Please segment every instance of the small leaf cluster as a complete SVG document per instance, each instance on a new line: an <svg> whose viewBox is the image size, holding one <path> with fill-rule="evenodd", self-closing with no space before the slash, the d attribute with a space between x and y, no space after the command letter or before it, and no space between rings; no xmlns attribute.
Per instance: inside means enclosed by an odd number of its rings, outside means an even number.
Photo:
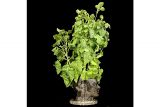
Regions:
<svg viewBox="0 0 160 107"><path fill-rule="evenodd" d="M104 20L104 16L100 14L98 19L97 16L99 12L100 11L105 11L105 8L103 7L104 3L100 2L99 4L94 7L97 9L96 14L90 14L85 10L81 10L77 9L76 11L77 15L75 18L75 22L71 30L66 31L66 30L57 28L58 33L53 36L55 43L53 44L53 48L52 50L57 58L57 59L54 64L57 74L59 74L63 79L66 86L66 87L73 86L73 84L77 83L80 78L83 80L92 79L96 79L99 84L102 76L103 70L104 69L100 68L100 63L102 63L98 60L103 56L103 49L107 47L109 39L109 33L106 29L110 28L110 24L105 22Z"/></svg>

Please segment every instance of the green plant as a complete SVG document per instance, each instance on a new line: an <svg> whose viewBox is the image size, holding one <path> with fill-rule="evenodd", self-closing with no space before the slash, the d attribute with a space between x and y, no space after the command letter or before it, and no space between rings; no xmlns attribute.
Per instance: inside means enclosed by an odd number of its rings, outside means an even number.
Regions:
<svg viewBox="0 0 160 107"><path fill-rule="evenodd" d="M105 8L103 7L104 3L100 2L99 4L94 7L97 9L96 14L88 14L86 10L76 10L77 15L75 18L75 22L71 30L66 31L63 29L57 29L58 34L55 34L53 37L55 40L52 51L53 51L55 56L57 56L57 59L54 64L57 74L59 74L63 79L66 86L66 87L73 86L73 84L78 82L79 78L83 80L91 79L89 78L96 79L100 84L101 75L102 77L103 70L99 65L100 63L99 58L103 56L103 49L107 47L109 38L109 34L106 28L110 28L110 25L103 20L104 16L103 15L99 15L99 19L97 16L100 10L101 11L105 11Z"/></svg>

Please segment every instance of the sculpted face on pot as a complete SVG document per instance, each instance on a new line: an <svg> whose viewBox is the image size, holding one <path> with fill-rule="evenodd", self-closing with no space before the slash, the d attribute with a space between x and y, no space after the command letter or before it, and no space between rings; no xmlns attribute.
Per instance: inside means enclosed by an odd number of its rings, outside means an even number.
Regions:
<svg viewBox="0 0 160 107"><path fill-rule="evenodd" d="M99 96L99 92L100 86L98 85L96 80L94 79L90 79L88 80L83 80L85 81L80 80L77 87L76 88L79 94L78 96L84 97L82 96L89 97L98 97Z"/></svg>
<svg viewBox="0 0 160 107"><path fill-rule="evenodd" d="M89 85L88 86L88 90L91 94L91 96L96 97L100 96L99 95L100 86L98 85L95 79L89 79L88 81Z"/></svg>

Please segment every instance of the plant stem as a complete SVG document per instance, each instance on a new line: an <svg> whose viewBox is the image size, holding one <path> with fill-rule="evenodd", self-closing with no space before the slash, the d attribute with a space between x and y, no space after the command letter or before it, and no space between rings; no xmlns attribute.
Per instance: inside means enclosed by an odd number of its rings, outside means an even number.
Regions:
<svg viewBox="0 0 160 107"><path fill-rule="evenodd" d="M97 9L95 19L96 21L97 15L99 11Z"/></svg>
<svg viewBox="0 0 160 107"><path fill-rule="evenodd" d="M68 54L69 50L67 46L68 46L68 42L66 42L65 47L65 51L66 53L65 54L67 62L67 65L70 64L69 58Z"/></svg>

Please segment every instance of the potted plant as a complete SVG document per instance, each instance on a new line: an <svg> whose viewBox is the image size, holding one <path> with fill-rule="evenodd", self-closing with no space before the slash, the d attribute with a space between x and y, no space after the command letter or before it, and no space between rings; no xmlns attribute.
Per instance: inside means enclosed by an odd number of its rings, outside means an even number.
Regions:
<svg viewBox="0 0 160 107"><path fill-rule="evenodd" d="M65 86L67 87L71 87L77 91L77 95L75 99L70 100L70 103L76 105L92 105L97 103L98 102L94 98L99 96L98 91L99 93L100 86L99 86L103 71L99 64L101 63L99 59L103 56L103 49L107 47L109 39L109 34L107 30L110 26L109 24L104 21L104 16L100 14L98 18L98 15L99 11L105 11L105 8L103 7L104 3L103 2L99 2L99 4L95 6L96 10L97 10L95 14L90 14L85 10L76 10L77 15L75 18L75 22L71 30L66 31L66 30L57 28L57 34L53 35L53 37L55 41L53 45L53 49L52 50L57 59L54 64L57 74L61 76L63 78Z"/></svg>

